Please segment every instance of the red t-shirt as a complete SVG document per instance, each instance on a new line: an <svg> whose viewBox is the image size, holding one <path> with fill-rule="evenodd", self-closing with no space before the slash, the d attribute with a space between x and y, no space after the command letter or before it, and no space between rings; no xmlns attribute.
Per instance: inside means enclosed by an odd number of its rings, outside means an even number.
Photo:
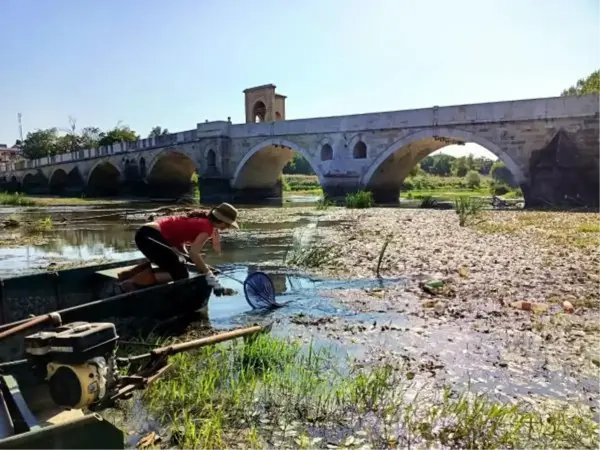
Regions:
<svg viewBox="0 0 600 450"><path fill-rule="evenodd" d="M188 218L184 216L171 216L157 220L161 233L175 248L183 249L183 244L192 243L200 233L204 232L211 236L214 229L213 223L208 218Z"/></svg>

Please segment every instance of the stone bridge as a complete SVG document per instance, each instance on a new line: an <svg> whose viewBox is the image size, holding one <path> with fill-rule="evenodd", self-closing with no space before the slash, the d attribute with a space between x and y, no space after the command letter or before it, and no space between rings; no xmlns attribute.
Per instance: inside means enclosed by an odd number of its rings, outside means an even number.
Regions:
<svg viewBox="0 0 600 450"><path fill-rule="evenodd" d="M275 86L267 85L245 91L247 124L239 124L223 121L201 123L194 129L163 136L6 165L0 168L0 190L21 191L32 194L53 193L67 195L109 196L122 194L174 198L189 191L193 174L198 173L202 201L209 204L224 200L245 204L281 201L282 189L280 176L284 166L296 151L307 159L316 173L325 193L331 198L340 200L346 193L364 189L372 191L377 201L383 203L397 202L402 181L419 161L434 151L451 144L476 143L486 148L504 162L522 188L527 207L553 204L598 206L599 190L599 98L598 94L427 108L410 110L294 120L285 120L284 97L274 93Z"/></svg>

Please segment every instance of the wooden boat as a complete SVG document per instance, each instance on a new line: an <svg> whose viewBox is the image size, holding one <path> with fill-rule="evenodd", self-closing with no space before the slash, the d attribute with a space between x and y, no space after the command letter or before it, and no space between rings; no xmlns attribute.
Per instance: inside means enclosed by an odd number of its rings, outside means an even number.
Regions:
<svg viewBox="0 0 600 450"><path fill-rule="evenodd" d="M58 312L63 323L82 321L95 322L126 318L151 318L164 320L206 308L212 289L198 272L190 272L190 278L119 294L115 288L120 272L140 263L143 259L125 261L14 277L0 280L0 333L13 327L26 322L33 316L40 316L54 312ZM51 324L43 324L3 339L0 346L0 362L12 361L23 358L23 337L45 328Z"/></svg>

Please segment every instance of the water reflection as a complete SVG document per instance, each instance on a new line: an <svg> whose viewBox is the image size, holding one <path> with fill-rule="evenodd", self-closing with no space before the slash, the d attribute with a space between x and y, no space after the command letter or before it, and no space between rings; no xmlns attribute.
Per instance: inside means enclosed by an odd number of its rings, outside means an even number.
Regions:
<svg viewBox="0 0 600 450"><path fill-rule="evenodd" d="M43 244L37 245L15 241L14 245L9 244L0 249L0 277L5 277L35 272L50 262L61 261L65 262L80 260L112 260L117 261L142 257L135 245L134 240L135 229L146 219L141 216L137 222L122 220L114 211L131 211L131 208L111 209L92 208L78 209L72 207L60 210L52 209L52 217L55 223L55 230L50 234L44 236ZM295 228L305 226L311 219L303 219L297 222L278 224L247 224L247 229L224 236L222 244L223 253L219 255L215 254L209 245L206 249L207 259L210 264L216 265L238 263L248 264L257 263L278 264L282 262L291 243L291 231ZM49 210L37 209L12 216L22 220L33 221L49 216ZM104 216L101 222L81 221L82 218Z"/></svg>

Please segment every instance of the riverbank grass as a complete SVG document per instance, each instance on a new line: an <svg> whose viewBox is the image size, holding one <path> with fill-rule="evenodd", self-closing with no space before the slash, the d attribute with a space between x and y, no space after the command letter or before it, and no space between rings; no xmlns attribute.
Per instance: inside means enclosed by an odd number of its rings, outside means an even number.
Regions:
<svg viewBox="0 0 600 450"><path fill-rule="evenodd" d="M288 448L390 448L414 446L441 446L455 448L592 448L598 446L598 425L585 414L573 414L558 410L545 413L527 410L520 406L497 403L482 396L459 394L446 390L436 395L418 395L409 401L407 393L415 393L408 368L384 365L367 369L343 368L328 350L302 346L296 342L262 335L254 338L177 355L171 358L172 366L166 377L152 385L143 395L150 413L168 428L172 445L182 448Z"/></svg>
<svg viewBox="0 0 600 450"><path fill-rule="evenodd" d="M600 244L600 227L599 223L600 217L597 213L578 213L574 214L530 211L517 211L500 215L490 212L486 214L487 220L476 225L476 229L485 234L529 234L548 243L569 247L574 247L584 249L597 249Z"/></svg>
<svg viewBox="0 0 600 450"><path fill-rule="evenodd" d="M369 191L362 190L354 193L348 193L345 198L345 206L348 208L372 208L375 204L373 194Z"/></svg>
<svg viewBox="0 0 600 450"><path fill-rule="evenodd" d="M36 201L28 197L24 194L20 193L14 193L2 192L0 195L0 205L20 207L25 206L34 206L37 204Z"/></svg>

